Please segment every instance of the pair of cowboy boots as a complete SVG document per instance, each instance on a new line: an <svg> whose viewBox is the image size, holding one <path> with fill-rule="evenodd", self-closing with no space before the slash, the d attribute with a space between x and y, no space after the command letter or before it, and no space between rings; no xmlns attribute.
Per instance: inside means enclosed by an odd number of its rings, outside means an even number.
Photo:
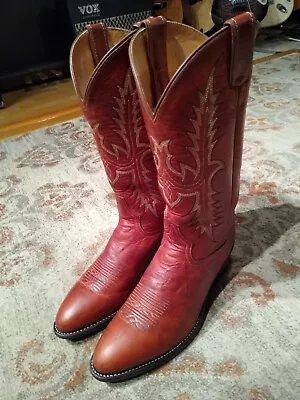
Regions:
<svg viewBox="0 0 300 400"><path fill-rule="evenodd" d="M85 116L93 131L107 175L116 197L119 213L119 221L104 251L73 287L59 309L54 328L57 335L62 338L77 340L99 331L109 324L97 345L91 361L91 372L99 381L118 382L135 377L160 366L180 353L196 336L203 324L210 305L213 287L225 267L234 244L234 215L239 192L239 180L246 106L252 69L253 46L256 33L256 24L251 13L245 13L227 21L224 28L209 38L193 28L158 17L145 20L134 32L94 25L76 39L71 51L71 69L74 85Z"/></svg>

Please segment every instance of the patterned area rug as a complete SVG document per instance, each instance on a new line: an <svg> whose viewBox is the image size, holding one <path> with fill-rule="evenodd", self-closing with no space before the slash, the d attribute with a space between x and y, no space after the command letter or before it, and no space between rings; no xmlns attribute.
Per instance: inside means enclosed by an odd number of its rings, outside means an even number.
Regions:
<svg viewBox="0 0 300 400"><path fill-rule="evenodd" d="M233 255L232 280L215 302L202 332L191 346L178 358L158 371L129 383L112 385L99 383L90 376L88 369L89 359L98 337L74 344L57 339L52 332L52 324L58 306L70 287L104 246L117 221L115 202L90 133L83 119L79 119L0 143L0 167L1 171L0 192L0 294L1 316L0 343L0 397L4 400L126 399L139 400L295 400L300 398L300 294L300 170L300 54L294 54L255 66L248 113L240 198L237 217L237 240Z"/></svg>

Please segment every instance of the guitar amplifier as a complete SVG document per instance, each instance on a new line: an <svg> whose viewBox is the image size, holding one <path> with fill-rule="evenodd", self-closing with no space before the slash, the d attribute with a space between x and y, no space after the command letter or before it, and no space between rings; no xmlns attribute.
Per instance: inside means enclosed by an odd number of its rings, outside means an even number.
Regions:
<svg viewBox="0 0 300 400"><path fill-rule="evenodd" d="M105 0L68 0L68 5L70 17L75 35L78 35L86 29L86 25L96 23L102 22L111 27L116 27L130 30L135 23L144 19L152 15L152 8L153 0Z"/></svg>

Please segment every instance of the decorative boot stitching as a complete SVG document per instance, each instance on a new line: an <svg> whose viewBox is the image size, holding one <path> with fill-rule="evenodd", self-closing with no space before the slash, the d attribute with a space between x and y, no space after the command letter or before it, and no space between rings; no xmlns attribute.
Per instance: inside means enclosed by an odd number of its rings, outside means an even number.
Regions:
<svg viewBox="0 0 300 400"><path fill-rule="evenodd" d="M213 196L218 193L212 187L213 179L218 172L225 169L224 163L219 160L213 160L212 154L217 141L215 136L217 131L216 123L217 121L217 102L218 94L214 94L214 76L215 70L213 69L208 79L206 88L204 93L199 92L199 104L192 107L196 117L190 120L194 130L186 133L190 143L183 152L170 145L173 139L165 140L158 144L152 137L154 148L155 158L159 173L160 186L163 192L166 203L172 210L179 210L187 205L185 199L190 198L195 199L189 211L195 220L194 229L200 230L200 234L205 233L212 240L214 240L213 227L217 226L221 223L224 212ZM180 159L180 154L185 154L186 150L190 152L192 161L190 165ZM177 154L173 154L175 148ZM207 172L207 176L204 180L204 177Z"/></svg>
<svg viewBox="0 0 300 400"><path fill-rule="evenodd" d="M157 216L157 205L162 202L157 185L154 184L156 175L155 163L148 157L151 153L150 144L148 139L141 112L138 97L131 70L130 68L127 73L123 86L118 87L119 96L114 97L115 105L114 109L115 115L112 119L115 123L115 128L110 135L102 135L102 126L98 123L93 124L93 128L94 134L97 139L100 149L101 157L106 168L109 180L116 193L123 188L124 182L129 191L125 193L124 199L133 204L129 207L133 210L133 214L141 215L141 211L150 213ZM117 169L114 167L118 165Z"/></svg>

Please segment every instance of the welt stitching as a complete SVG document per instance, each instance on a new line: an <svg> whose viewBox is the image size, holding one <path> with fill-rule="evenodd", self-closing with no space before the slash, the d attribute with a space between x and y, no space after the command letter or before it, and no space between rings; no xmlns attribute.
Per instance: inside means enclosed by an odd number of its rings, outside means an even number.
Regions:
<svg viewBox="0 0 300 400"><path fill-rule="evenodd" d="M116 313L116 312L108 316L103 319L96 322L88 326L75 331L65 333L60 331L57 328L55 324L55 329L60 335L65 336L72 335L78 333L83 332L91 328L104 322L105 322L113 317Z"/></svg>

